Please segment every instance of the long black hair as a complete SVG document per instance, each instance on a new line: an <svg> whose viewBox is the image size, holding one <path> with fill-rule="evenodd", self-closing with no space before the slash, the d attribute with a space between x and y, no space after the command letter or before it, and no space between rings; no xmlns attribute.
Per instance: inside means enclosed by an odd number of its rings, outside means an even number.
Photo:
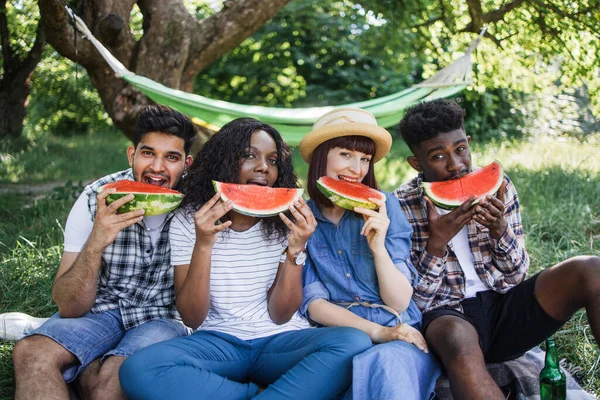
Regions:
<svg viewBox="0 0 600 400"><path fill-rule="evenodd" d="M293 169L290 150L278 131L274 128L253 118L238 118L225 125L206 142L196 155L187 175L183 179L180 187L185 196L181 204L190 212L194 212L214 196L215 192L212 181L217 181L229 183L239 183L241 160L249 147L252 134L259 129L268 133L276 143L278 158L277 162L278 178L272 187L298 188L298 181ZM264 238L276 237L281 238L286 236L289 230L279 216L263 217L263 234Z"/></svg>

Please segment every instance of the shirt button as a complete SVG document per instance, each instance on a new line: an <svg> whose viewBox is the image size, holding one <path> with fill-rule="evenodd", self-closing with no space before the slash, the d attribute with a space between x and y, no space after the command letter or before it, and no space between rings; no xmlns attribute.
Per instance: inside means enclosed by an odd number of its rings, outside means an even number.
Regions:
<svg viewBox="0 0 600 400"><path fill-rule="evenodd" d="M356 295L355 300L359 301L357 300L360 300L360 298L361 297L357 296Z"/></svg>
<svg viewBox="0 0 600 400"><path fill-rule="evenodd" d="M338 254L342 255L340 254L342 254L342 250L340 249L338 249Z"/></svg>
<svg viewBox="0 0 600 400"><path fill-rule="evenodd" d="M351 276L351 274L350 273L346 273L346 275L349 279Z"/></svg>
<svg viewBox="0 0 600 400"><path fill-rule="evenodd" d="M151 250L149 249L145 251L147 252L145 253L150 254L151 252Z"/></svg>

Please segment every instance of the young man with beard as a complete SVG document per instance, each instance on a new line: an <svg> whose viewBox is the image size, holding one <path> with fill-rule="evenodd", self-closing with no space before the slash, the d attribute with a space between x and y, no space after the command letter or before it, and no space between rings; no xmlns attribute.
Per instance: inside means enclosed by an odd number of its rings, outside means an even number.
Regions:
<svg viewBox="0 0 600 400"><path fill-rule="evenodd" d="M189 154L195 131L193 125L187 117L167 107L150 105L139 114L134 131L134 143L127 150L130 169L104 177L87 186L71 210L65 227L65 247L52 289L52 296L59 311L41 326L16 344L13 354L16 380L16 399L69 399L67 384L77 379L77 391L86 399L124 399L118 380L118 369L125 358L137 350L154 343L186 334L187 329L180 320L174 304L173 271L170 264L169 226L173 213L145 217L141 209L117 215L116 210L134 197L130 194L107 206L106 198L114 189L97 193L97 189L108 183L128 179L174 189L193 160Z"/></svg>
<svg viewBox="0 0 600 400"><path fill-rule="evenodd" d="M407 158L412 168L419 172L418 176L394 191L414 231L411 248L411 258L420 276L412 296L423 313L422 332L433 353L439 357L447 373L454 398L492 400L505 398L485 368L485 362L500 362L518 357L553 334L579 309L585 308L596 342L600 340L600 257L572 257L525 280L529 267L529 258L526 252L517 192L512 182L506 177L496 196L488 196L475 205L473 196L452 212L438 209L424 193L420 183L456 179L472 171L470 144L471 138L465 133L463 120L465 113L455 102L441 99L419 104L408 110L400 123L400 132L414 155Z"/></svg>

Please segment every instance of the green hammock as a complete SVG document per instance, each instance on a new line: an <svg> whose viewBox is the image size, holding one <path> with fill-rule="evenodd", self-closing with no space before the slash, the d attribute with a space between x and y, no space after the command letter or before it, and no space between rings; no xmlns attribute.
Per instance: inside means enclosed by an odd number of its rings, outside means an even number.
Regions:
<svg viewBox="0 0 600 400"><path fill-rule="evenodd" d="M274 126L290 144L298 144L301 139L311 128L315 120L326 112L338 107L347 106L363 108L371 112L377 119L379 125L388 128L397 124L401 118L405 109L421 101L449 97L460 92L468 85L472 83L470 57L484 32L473 42L464 56L450 65L444 68L428 80L397 93L371 100L329 107L295 108L282 108L245 105L216 100L164 86L150 79L131 72L104 47L92 34L83 21L67 7L69 14L75 19L77 28L90 40L116 74L137 88L155 102L171 107L193 118L195 122L216 130L233 119L241 117L253 117Z"/></svg>

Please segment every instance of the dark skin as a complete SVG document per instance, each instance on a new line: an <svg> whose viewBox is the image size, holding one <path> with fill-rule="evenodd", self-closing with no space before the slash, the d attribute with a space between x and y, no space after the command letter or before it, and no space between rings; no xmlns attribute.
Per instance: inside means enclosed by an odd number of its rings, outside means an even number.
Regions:
<svg viewBox="0 0 600 400"><path fill-rule="evenodd" d="M485 368L485 358L479 343L478 333L470 323L456 316L446 315L431 322L424 335L431 351L439 357L447 372L454 398L463 399L501 400L505 397ZM578 309L585 308L592 332L598 343L600 338L600 257L581 256L568 259L541 272L535 284L535 297L544 311L555 320L566 322ZM495 239L500 239L507 229L504 204L506 191L505 181L495 196L487 196L474 205L475 198L469 199L456 209L445 215L439 214L430 199L425 196L430 234L426 249L432 255L443 257L449 242L468 222L474 221L488 228L490 236ZM470 138L462 129L440 134L415 146L408 162L416 171L423 172L425 181L441 181L458 178L471 171Z"/></svg>

